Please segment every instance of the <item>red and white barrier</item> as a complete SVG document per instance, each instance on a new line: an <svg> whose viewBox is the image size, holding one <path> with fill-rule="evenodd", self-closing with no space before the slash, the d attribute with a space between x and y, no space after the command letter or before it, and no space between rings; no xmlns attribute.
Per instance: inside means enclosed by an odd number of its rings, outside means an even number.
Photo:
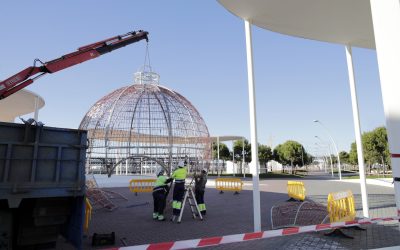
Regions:
<svg viewBox="0 0 400 250"><path fill-rule="evenodd" d="M213 237L198 239L186 240L171 242L155 243L133 246L107 249L110 250L163 250L182 249L206 247L229 243L242 242L252 240L269 238L288 235L292 235L301 233L314 232L338 228L355 226L364 225L387 221L399 220L400 216L395 217L389 217L357 220L345 222L339 222L327 224L322 224L289 228L274 230L241 234L230 235L218 237Z"/></svg>

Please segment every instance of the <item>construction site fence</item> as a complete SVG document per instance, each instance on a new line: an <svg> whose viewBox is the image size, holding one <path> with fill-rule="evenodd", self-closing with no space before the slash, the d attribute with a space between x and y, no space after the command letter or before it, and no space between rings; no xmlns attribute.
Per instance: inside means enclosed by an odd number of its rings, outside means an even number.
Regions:
<svg viewBox="0 0 400 250"><path fill-rule="evenodd" d="M138 194L136 193L152 192L156 179L132 179L129 184L129 188L131 192L135 193L136 196Z"/></svg>
<svg viewBox="0 0 400 250"><path fill-rule="evenodd" d="M236 195L237 194L241 191L242 191L243 183L240 178L218 178L215 180L216 188L216 189L220 191L220 193L223 193L225 191L234 191Z"/></svg>
<svg viewBox="0 0 400 250"><path fill-rule="evenodd" d="M349 189L348 191L336 192L331 193L328 195L327 204L327 208L330 220L331 223L336 222L340 222L351 221L355 220L356 213L355 208L354 197L351 191Z"/></svg>
<svg viewBox="0 0 400 250"><path fill-rule="evenodd" d="M291 198L296 200L303 201L305 200L306 192L306 190L304 186L304 183L299 181L288 181L287 187L288 195Z"/></svg>

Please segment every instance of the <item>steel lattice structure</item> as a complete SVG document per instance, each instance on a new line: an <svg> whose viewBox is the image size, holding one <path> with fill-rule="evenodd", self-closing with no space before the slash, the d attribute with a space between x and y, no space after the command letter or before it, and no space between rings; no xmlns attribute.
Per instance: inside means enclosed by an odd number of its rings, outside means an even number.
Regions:
<svg viewBox="0 0 400 250"><path fill-rule="evenodd" d="M159 75L153 72L136 72L135 77L135 83L131 85L116 90L97 101L87 113L80 124L80 128L88 131L89 144L86 169L88 173L105 165L116 169L116 173L126 172L143 173L152 172L161 165L169 172L176 162L184 159L188 161L190 166L202 167L209 162L211 155L210 139L208 129L201 115L187 99L178 93L163 86L159 85Z"/></svg>

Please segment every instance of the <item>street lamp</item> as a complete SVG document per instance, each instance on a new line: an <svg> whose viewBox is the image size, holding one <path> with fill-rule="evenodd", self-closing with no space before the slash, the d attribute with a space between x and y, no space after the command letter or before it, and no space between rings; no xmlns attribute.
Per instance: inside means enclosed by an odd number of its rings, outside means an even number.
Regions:
<svg viewBox="0 0 400 250"><path fill-rule="evenodd" d="M323 160L324 172L327 173L327 165L329 165L329 163L324 151L321 151L321 145L320 145L317 143L315 143L314 154L317 156L319 152L322 159ZM332 164L331 166L331 171L332 169ZM320 153L321 152L323 153Z"/></svg>
<svg viewBox="0 0 400 250"><path fill-rule="evenodd" d="M329 156L331 168L331 172L333 178L334 177L333 168L332 154L331 153L330 147L327 143L326 147L327 145L327 151ZM322 144L321 144L322 148L324 146L323 144L325 144L323 140L320 137L316 136L314 137L320 140ZM316 145L321 145L317 143L316 143Z"/></svg>
<svg viewBox="0 0 400 250"><path fill-rule="evenodd" d="M333 144L337 155L338 165L339 180L343 179L341 177L341 167L339 153L335 142L330 134L328 129L318 120L314 120L313 122L318 123L325 129L332 143Z"/></svg>

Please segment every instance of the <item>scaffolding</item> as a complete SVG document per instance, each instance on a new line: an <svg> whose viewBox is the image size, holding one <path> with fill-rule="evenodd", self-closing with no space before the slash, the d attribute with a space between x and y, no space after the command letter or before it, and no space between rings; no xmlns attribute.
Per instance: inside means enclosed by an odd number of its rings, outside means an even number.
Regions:
<svg viewBox="0 0 400 250"><path fill-rule="evenodd" d="M178 93L159 84L159 75L151 71L141 71L134 74L134 84L120 88L102 98L94 104L84 117L80 125L80 129L87 130L89 143L86 168L86 173L101 172L112 172L118 174L153 174L158 168L163 167L167 172L171 172L173 166L180 160L187 160L190 167L199 169L208 166L211 156L211 147L208 129L201 115L187 99Z"/></svg>

